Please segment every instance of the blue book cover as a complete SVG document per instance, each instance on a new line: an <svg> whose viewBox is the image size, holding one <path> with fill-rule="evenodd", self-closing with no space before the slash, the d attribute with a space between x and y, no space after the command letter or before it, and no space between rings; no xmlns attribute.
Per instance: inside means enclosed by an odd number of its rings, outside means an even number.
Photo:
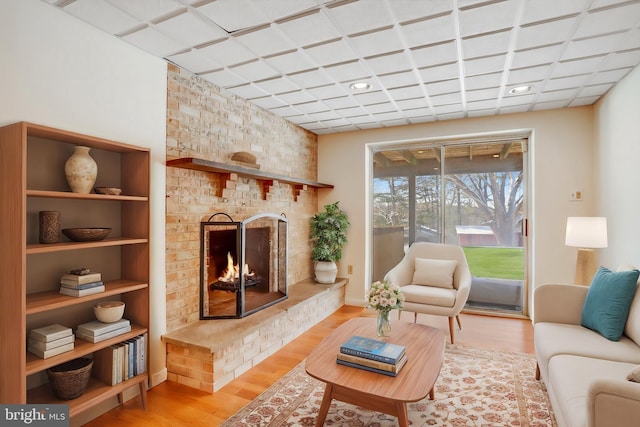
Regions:
<svg viewBox="0 0 640 427"><path fill-rule="evenodd" d="M339 359L336 360L337 363L342 365L356 368L361 369L372 372L389 376L396 377L398 373L383 370L351 362Z"/></svg>
<svg viewBox="0 0 640 427"><path fill-rule="evenodd" d="M394 364L401 358L405 351L405 346L395 344L358 336L353 336L340 347L340 353L349 354L374 360L380 361L385 363Z"/></svg>

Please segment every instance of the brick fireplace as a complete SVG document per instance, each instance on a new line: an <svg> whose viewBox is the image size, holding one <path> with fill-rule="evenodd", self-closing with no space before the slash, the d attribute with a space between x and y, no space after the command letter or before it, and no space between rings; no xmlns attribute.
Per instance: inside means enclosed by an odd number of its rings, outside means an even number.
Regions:
<svg viewBox="0 0 640 427"><path fill-rule="evenodd" d="M238 222L266 212L284 214L288 221L288 261L287 282L293 284L314 276L309 239L309 219L317 210L318 189L309 187L296 192L291 184L273 180L266 195L259 181L233 173L223 174L168 167L166 212L167 333L200 321L200 223L206 221L215 212L224 212ZM302 179L317 180L317 136L267 111L233 95L197 76L170 64L168 68L167 133L167 160L188 157L200 158L230 164L233 153L243 151L256 156L257 170Z"/></svg>
<svg viewBox="0 0 640 427"><path fill-rule="evenodd" d="M166 236L167 302L167 331L163 336L167 351L168 379L212 393L270 355L344 304L346 279L334 285L320 285L313 283L313 269L309 239L309 220L317 211L319 190L311 186L290 184L285 180L271 179L265 192L265 182L235 173L217 173L167 166ZM230 163L234 152L248 152L256 157L256 169L272 174L315 182L317 167L317 136L269 112L241 99L174 65L168 65L167 132L167 160L193 157L221 163ZM200 319L201 259L200 223L209 221L212 212L223 212L239 222L267 212L282 213L288 222L288 245L286 281L289 285L287 299L248 316L210 321ZM217 280L218 272L210 275Z"/></svg>

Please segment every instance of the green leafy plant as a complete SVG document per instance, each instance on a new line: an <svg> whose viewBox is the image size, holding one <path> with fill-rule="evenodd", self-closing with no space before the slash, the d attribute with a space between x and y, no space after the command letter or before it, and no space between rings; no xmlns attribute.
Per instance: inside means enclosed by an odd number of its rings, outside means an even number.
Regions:
<svg viewBox="0 0 640 427"><path fill-rule="evenodd" d="M342 259L342 249L347 241L347 236L346 232L350 225L347 215L339 207L339 202L323 206L326 211L317 213L311 217L310 224L310 237L313 243L312 256L313 261L338 261Z"/></svg>

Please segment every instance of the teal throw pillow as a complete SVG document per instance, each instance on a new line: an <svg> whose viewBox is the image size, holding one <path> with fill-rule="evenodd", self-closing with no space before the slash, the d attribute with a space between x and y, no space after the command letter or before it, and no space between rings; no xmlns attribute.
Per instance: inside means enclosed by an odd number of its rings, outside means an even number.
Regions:
<svg viewBox="0 0 640 427"><path fill-rule="evenodd" d="M612 341L619 341L622 335L629 312L630 306L636 290L636 286L640 271L634 270L614 272L604 267L600 267L593 279L585 300L582 312L582 326L586 327L599 333L606 338Z"/></svg>

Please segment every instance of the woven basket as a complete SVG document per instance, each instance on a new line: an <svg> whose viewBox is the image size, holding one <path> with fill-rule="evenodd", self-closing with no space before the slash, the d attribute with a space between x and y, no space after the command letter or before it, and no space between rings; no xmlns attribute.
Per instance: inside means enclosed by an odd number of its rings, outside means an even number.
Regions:
<svg viewBox="0 0 640 427"><path fill-rule="evenodd" d="M78 358L50 368L46 370L50 385L54 393L59 399L66 400L74 399L83 394L86 389L88 384L93 363L93 360L88 358Z"/></svg>

